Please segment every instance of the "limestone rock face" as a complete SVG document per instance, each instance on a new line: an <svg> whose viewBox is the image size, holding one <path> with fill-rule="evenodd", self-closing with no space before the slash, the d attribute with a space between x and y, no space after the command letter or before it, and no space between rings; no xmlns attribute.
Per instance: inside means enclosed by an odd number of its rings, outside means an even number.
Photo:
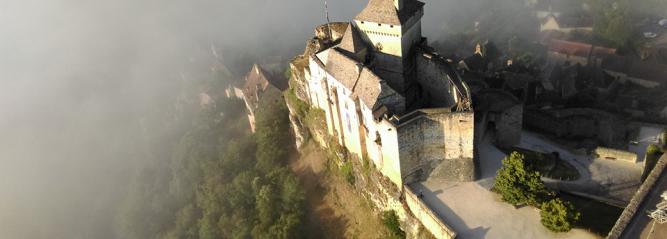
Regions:
<svg viewBox="0 0 667 239"><path fill-rule="evenodd" d="M309 137L309 132L302 121L297 115L297 113L294 107L289 103L285 104L287 105L289 112L289 118L291 126L295 139L296 149L300 151L302 147Z"/></svg>

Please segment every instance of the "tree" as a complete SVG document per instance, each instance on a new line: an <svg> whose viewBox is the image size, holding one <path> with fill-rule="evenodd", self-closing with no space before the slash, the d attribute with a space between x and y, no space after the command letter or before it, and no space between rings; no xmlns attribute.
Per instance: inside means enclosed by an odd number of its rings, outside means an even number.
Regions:
<svg viewBox="0 0 667 239"><path fill-rule="evenodd" d="M502 160L502 166L498 171L493 188L493 190L502 196L502 200L514 205L521 205L526 204L534 206L538 206L549 194L541 180L539 172L531 168L526 164L524 155L518 152L514 152L509 156Z"/></svg>
<svg viewBox="0 0 667 239"><path fill-rule="evenodd" d="M580 220L580 213L575 210L574 206L570 203L556 198L542 204L541 209L541 223L547 228L552 231L557 232L565 232L569 231L573 228L574 224Z"/></svg>
<svg viewBox="0 0 667 239"><path fill-rule="evenodd" d="M268 173L272 168L285 162L288 155L289 144L284 143L290 141L289 126L289 116L287 108L281 93L277 90L267 90L260 100L261 107L257 110L256 126L257 148L257 168L264 173Z"/></svg>
<svg viewBox="0 0 667 239"><path fill-rule="evenodd" d="M626 45L631 38L632 34L632 25L630 3L626 0L613 1L605 0L589 0L589 4L593 13L594 19L594 35L600 42L613 47L620 47Z"/></svg>

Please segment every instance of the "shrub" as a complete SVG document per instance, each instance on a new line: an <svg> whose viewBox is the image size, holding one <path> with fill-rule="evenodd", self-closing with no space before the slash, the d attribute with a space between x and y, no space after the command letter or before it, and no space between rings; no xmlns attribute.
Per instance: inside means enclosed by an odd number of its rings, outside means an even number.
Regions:
<svg viewBox="0 0 667 239"><path fill-rule="evenodd" d="M354 185L356 180L352 163L348 161L348 162L343 163L343 164L340 169L342 175L349 184L350 182L350 185Z"/></svg>
<svg viewBox="0 0 667 239"><path fill-rule="evenodd" d="M565 232L569 231L573 228L574 224L580 220L581 214L575 210L574 206L570 203L559 199L553 199L549 201L542 204L541 209L541 223L547 228L552 231L557 232Z"/></svg>
<svg viewBox="0 0 667 239"><path fill-rule="evenodd" d="M502 160L502 166L499 170L492 190L502 195L502 200L514 205L521 205L526 204L534 206L538 206L549 194L540 178L540 174L526 164L524 155L517 152L514 152L509 156Z"/></svg>
<svg viewBox="0 0 667 239"><path fill-rule="evenodd" d="M645 160L644 172L642 176L642 181L645 180L648 175L653 169L664 152L664 150L660 147L656 145L652 144L647 147L646 151Z"/></svg>
<svg viewBox="0 0 667 239"><path fill-rule="evenodd" d="M305 118L308 113L310 109L310 106L305 102L301 100L296 96L295 89L290 87L285 93L284 93L286 97L285 97L288 104L294 107L296 115L300 118Z"/></svg>
<svg viewBox="0 0 667 239"><path fill-rule="evenodd" d="M391 210L393 211L387 211L383 212L382 220L384 225L389 231L391 233L390 238L405 238L406 236L405 232L400 228L400 223L397 215L395 211Z"/></svg>

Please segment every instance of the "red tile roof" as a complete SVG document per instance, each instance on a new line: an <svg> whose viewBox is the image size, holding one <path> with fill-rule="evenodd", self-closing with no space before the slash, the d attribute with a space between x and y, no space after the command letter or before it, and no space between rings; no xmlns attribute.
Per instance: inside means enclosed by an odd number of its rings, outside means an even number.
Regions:
<svg viewBox="0 0 667 239"><path fill-rule="evenodd" d="M549 43L548 48L550 52L557 52L563 54L582 57L587 57L592 54L594 56L614 55L616 53L616 49L594 46L590 44L585 43L568 41L556 39L551 39Z"/></svg>

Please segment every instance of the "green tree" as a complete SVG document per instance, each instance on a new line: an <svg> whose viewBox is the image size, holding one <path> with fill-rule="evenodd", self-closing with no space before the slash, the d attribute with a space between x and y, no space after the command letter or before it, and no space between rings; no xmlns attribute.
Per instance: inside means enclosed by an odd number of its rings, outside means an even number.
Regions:
<svg viewBox="0 0 667 239"><path fill-rule="evenodd" d="M514 152L509 156L502 160L502 166L498 171L493 188L493 190L501 195L503 201L507 202L514 205L521 205L526 204L534 206L538 206L549 194L538 172L527 165L524 159L524 155L517 152Z"/></svg>
<svg viewBox="0 0 667 239"><path fill-rule="evenodd" d="M626 45L631 38L633 33L632 29L631 6L630 2L627 0L619 0L615 1L605 0L589 0L589 4L593 13L594 19L594 36L602 43L614 47L620 47Z"/></svg>
<svg viewBox="0 0 667 239"><path fill-rule="evenodd" d="M259 102L261 106L257 113L256 126L257 150L257 168L262 172L267 173L273 168L280 164L284 164L288 154L289 144L284 143L290 141L289 120L288 111L281 93L276 90L268 90Z"/></svg>
<svg viewBox="0 0 667 239"><path fill-rule="evenodd" d="M571 230L574 226L580 219L581 214L575 210L574 206L570 203L556 198L543 203L541 207L541 223L547 228L552 231L557 232L566 232Z"/></svg>

